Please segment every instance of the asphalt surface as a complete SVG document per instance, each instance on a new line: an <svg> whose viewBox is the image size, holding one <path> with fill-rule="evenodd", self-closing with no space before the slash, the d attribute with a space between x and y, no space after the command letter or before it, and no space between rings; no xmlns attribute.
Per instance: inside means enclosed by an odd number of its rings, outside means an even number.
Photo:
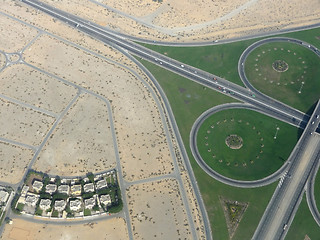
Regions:
<svg viewBox="0 0 320 240"><path fill-rule="evenodd" d="M253 238L255 240L266 239L270 240L279 239L284 239L291 224L302 198L307 181L312 171L320 157L320 134L316 133L316 129L320 122L320 118L315 117L320 114L320 100L318 103L314 111L308 124L289 158L290 164L284 178L281 179L276 190L273 195L255 232Z"/></svg>
<svg viewBox="0 0 320 240"><path fill-rule="evenodd" d="M150 50L132 42L127 40L125 36L121 36L111 31L104 29L99 26L85 20L49 6L34 0L21 0L24 2L56 18L101 41L111 45L118 46L128 52L160 66L210 88L214 89L239 100L255 106L261 112L288 123L301 128L305 128L310 118L310 116L257 92L256 90L243 88L216 76L187 65ZM189 162L187 156L184 156L185 163L192 181L198 202L203 205L201 197ZM177 137L183 155L186 155L184 147L172 113L172 117L171 122ZM206 213L204 209L204 221L208 239L211 239L211 232L209 233L209 222L205 219ZM171 113L170 106L165 97L164 101L168 107ZM274 181L274 176L272 176L270 181ZM319 56L318 50L314 48L314 49ZM311 48L308 44L306 47ZM310 27L318 27L316 25ZM258 94L253 94L253 92Z"/></svg>

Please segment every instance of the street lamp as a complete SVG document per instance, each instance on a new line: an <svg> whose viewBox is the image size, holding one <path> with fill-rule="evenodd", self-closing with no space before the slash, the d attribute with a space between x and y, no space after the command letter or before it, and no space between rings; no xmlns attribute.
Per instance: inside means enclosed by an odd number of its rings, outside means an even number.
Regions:
<svg viewBox="0 0 320 240"><path fill-rule="evenodd" d="M279 127L276 128L276 132L274 138L275 140L277 136L277 134L280 129Z"/></svg>

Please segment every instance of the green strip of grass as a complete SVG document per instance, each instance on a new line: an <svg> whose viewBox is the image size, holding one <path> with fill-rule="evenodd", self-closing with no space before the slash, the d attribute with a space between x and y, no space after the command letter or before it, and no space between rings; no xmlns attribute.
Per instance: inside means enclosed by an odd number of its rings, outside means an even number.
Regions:
<svg viewBox="0 0 320 240"><path fill-rule="evenodd" d="M315 222L311 213L308 207L307 202L305 197L304 196L297 212L293 221L288 231L287 235L285 239L290 240L304 240L306 235L311 239L319 239L320 233L320 229L316 222Z"/></svg>
<svg viewBox="0 0 320 240"><path fill-rule="evenodd" d="M141 59L141 61L157 79L163 90L164 90L173 110L179 129L181 135L195 175L206 207L214 237L216 239L228 239L228 233L225 219L222 207L219 200L219 194L227 199L250 203L246 212L245 212L233 239L240 240L251 238L264 211L276 187L276 183L268 186L256 189L241 189L225 185L213 179L203 172L203 171L196 163L191 153L189 146L189 135L192 126L197 117L206 110L214 106L225 103L235 101L230 98L212 90L204 88L200 85L175 74L167 71Z"/></svg>

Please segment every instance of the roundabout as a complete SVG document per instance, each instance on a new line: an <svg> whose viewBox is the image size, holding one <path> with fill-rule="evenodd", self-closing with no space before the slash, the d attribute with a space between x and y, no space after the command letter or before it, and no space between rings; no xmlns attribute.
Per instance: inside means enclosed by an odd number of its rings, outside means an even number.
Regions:
<svg viewBox="0 0 320 240"><path fill-rule="evenodd" d="M320 73L320 64L319 57L315 51L308 46L311 46L298 40L287 38L272 38L261 40L251 45L244 51L239 60L238 69L240 77L243 82L249 89L257 94L263 94L278 100L305 112L309 110L310 106L318 99L318 94L320 91L320 82L317 80Z"/></svg>
<svg viewBox="0 0 320 240"><path fill-rule="evenodd" d="M230 185L241 187L254 187L266 185L278 179L283 170L288 165L285 162L295 144L297 129L279 121L260 114L258 109L252 106L245 104L236 103L221 105L208 110L198 118L193 127L190 136L190 145L193 155L200 166L211 176L220 181ZM285 137L287 141L284 146L282 143ZM275 134L278 134L275 140Z"/></svg>

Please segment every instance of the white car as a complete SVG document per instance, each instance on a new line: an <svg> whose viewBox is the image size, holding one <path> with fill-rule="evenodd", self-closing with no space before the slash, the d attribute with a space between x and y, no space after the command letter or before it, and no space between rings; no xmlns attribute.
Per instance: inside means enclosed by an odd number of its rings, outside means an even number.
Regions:
<svg viewBox="0 0 320 240"><path fill-rule="evenodd" d="M184 65L182 63L181 67L184 68Z"/></svg>

